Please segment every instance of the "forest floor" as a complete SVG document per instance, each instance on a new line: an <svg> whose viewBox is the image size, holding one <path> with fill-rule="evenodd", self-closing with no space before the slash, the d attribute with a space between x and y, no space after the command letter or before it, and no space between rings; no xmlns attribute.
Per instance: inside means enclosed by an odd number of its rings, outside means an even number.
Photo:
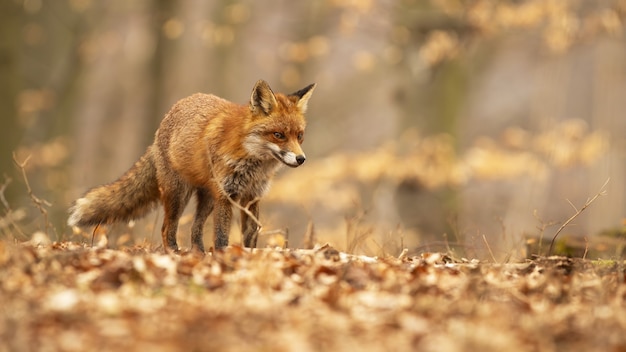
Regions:
<svg viewBox="0 0 626 352"><path fill-rule="evenodd" d="M556 257L544 257L518 263L498 264L454 259L439 253L380 258L344 254L327 245L308 250L262 249L252 251L235 246L204 256L187 253L176 255L141 247L114 250L69 242L41 244L0 241L0 351L44 350L49 351L122 350L176 351L181 350L362 351L556 351L561 350L626 351L626 280L624 263L616 261L594 261Z"/></svg>

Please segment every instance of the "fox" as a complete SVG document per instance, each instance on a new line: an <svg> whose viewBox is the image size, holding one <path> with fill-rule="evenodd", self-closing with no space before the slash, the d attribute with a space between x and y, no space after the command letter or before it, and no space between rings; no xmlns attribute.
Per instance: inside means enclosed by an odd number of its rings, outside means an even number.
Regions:
<svg viewBox="0 0 626 352"><path fill-rule="evenodd" d="M223 249L229 245L229 233L234 208L241 210L241 227L244 247L256 248L259 229L259 201L268 191L272 177L282 165L295 168L303 164L307 158L301 147L306 126L305 113L316 84L311 84L291 94L274 93L266 81L260 79L253 87L249 104L239 105L211 94L197 93L176 102L162 120L155 134L154 141L134 165L115 181L91 189L71 204L67 223L71 227L83 227L130 221L144 216L161 203L164 213L161 232L164 251L179 252L177 240L178 223L185 208L195 193L197 203L191 229L191 248L204 254L203 230L205 222L212 212L214 217L214 249Z"/></svg>

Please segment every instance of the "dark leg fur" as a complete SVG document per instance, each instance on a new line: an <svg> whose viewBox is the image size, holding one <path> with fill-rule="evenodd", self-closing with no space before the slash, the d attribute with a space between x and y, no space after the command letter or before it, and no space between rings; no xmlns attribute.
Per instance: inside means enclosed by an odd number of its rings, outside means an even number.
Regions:
<svg viewBox="0 0 626 352"><path fill-rule="evenodd" d="M214 206L212 197L209 191L199 187L196 191L197 201L197 206L192 227L191 238L192 246L192 250L198 250L200 253L205 251L203 240L203 229L207 218L212 211Z"/></svg>
<svg viewBox="0 0 626 352"><path fill-rule="evenodd" d="M176 236L179 220L190 198L191 194L190 190L181 182L170 182L167 189L163 189L163 193L161 195L164 211L164 219L162 229L162 237L165 250L178 251Z"/></svg>
<svg viewBox="0 0 626 352"><path fill-rule="evenodd" d="M230 227L232 216L232 206L227 198L223 197L217 201L215 215L214 213L215 236L215 249L221 249L228 246L229 241L229 237Z"/></svg>
<svg viewBox="0 0 626 352"><path fill-rule="evenodd" d="M259 226L258 226L257 222L244 211L242 209L241 213L242 229L244 240L244 246L251 248L256 248L257 243ZM247 206L250 213L258 220L259 216L259 204L258 200L253 203L248 205L248 203L242 202L242 206Z"/></svg>

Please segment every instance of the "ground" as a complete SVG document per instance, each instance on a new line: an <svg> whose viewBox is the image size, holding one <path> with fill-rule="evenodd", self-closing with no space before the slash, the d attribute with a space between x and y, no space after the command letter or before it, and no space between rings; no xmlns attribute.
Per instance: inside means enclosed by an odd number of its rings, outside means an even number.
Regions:
<svg viewBox="0 0 626 352"><path fill-rule="evenodd" d="M23 351L143 350L160 351L195 350L228 351L251 350L293 351L344 350L377 351L388 350L487 351L626 350L626 288L623 262L596 262L558 257L539 258L521 263L493 264L456 259L437 253L381 258L348 255L325 245L311 250L263 249L251 251L234 245L223 251L200 256L192 253L165 254L155 249L137 247L115 250L68 242L42 244L1 241L0 249L0 350Z"/></svg>

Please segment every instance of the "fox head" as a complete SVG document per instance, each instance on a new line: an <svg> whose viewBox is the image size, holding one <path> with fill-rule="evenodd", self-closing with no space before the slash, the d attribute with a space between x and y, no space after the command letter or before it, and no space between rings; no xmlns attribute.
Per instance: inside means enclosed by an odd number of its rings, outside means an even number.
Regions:
<svg viewBox="0 0 626 352"><path fill-rule="evenodd" d="M303 139L306 124L304 114L307 109L307 104L316 85L312 84L296 92L286 95L279 93L275 94L264 80L259 80L255 85L252 91L249 107L252 118L249 135L245 138L244 145L250 154L261 157L273 158L291 167L296 167L303 164L306 158L301 146Z"/></svg>

